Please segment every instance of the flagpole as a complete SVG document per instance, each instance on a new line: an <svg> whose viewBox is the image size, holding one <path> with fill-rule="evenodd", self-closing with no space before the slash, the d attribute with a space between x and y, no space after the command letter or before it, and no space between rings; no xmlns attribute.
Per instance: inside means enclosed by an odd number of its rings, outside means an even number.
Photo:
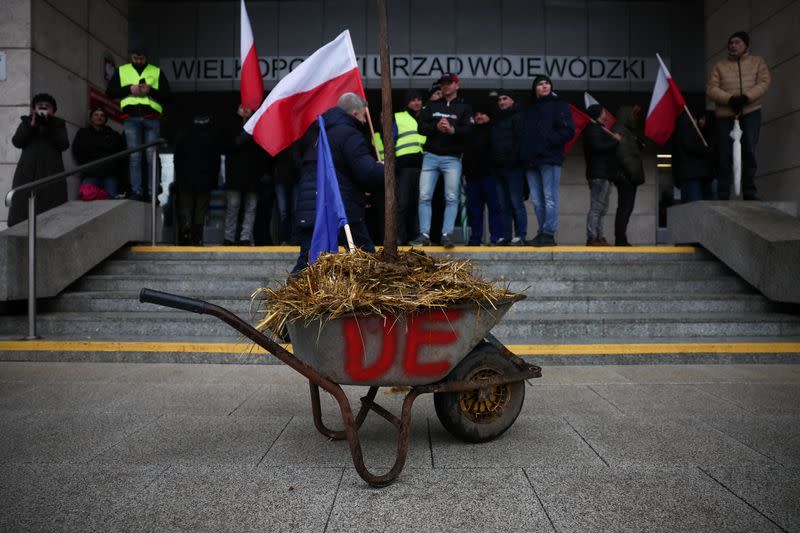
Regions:
<svg viewBox="0 0 800 533"><path fill-rule="evenodd" d="M708 145L695 119L692 115L687 106L685 104L683 107L695 129L695 130L700 137L705 147L708 148Z"/></svg>
<svg viewBox="0 0 800 533"><path fill-rule="evenodd" d="M378 22L379 30L378 34L380 55L381 72L382 122L384 153L384 257L387 262L396 262L398 257L397 244L397 216L395 186L395 146L393 130L390 60L388 34L388 21L386 0L377 0Z"/></svg>
<svg viewBox="0 0 800 533"><path fill-rule="evenodd" d="M348 248L349 253L355 253L356 248L355 247L352 235L349 224L345 224L343 227L345 232Z"/></svg>
<svg viewBox="0 0 800 533"><path fill-rule="evenodd" d="M366 110L366 116L369 127L371 138L372 144L375 150L378 161L384 161L380 154L379 150L375 142L375 133L372 120L371 115L369 111L369 107L367 105Z"/></svg>

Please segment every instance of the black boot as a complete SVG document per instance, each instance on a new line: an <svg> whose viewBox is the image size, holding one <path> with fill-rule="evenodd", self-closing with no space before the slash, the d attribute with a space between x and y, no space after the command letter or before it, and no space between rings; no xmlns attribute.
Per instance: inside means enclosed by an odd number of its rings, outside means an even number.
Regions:
<svg viewBox="0 0 800 533"><path fill-rule="evenodd" d="M203 246L203 233L204 225L192 225L191 232L191 239L194 246Z"/></svg>

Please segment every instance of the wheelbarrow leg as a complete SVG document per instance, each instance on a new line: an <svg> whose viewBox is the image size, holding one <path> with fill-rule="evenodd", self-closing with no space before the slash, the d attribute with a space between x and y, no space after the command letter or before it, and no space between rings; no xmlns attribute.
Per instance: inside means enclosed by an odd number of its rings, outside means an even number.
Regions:
<svg viewBox="0 0 800 533"><path fill-rule="evenodd" d="M325 425L322 419L319 386L309 381L313 417L315 426L321 434L334 440L345 440L347 437L345 431L341 430L332 430ZM374 386L369 389L368 395L362 399L362 405L355 420L356 429L360 428L366 418L379 387Z"/></svg>

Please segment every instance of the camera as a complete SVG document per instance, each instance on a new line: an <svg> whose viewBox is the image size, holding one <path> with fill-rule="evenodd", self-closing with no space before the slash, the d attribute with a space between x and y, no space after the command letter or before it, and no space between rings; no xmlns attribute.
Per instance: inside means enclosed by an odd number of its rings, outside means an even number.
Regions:
<svg viewBox="0 0 800 533"><path fill-rule="evenodd" d="M47 117L49 114L49 108L46 106L37 106L36 109L36 114L40 116L41 117Z"/></svg>

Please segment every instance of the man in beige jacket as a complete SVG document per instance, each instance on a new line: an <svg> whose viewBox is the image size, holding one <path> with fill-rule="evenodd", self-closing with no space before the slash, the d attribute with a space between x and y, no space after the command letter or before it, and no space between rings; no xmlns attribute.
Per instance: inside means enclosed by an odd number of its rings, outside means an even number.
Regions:
<svg viewBox="0 0 800 533"><path fill-rule="evenodd" d="M754 180L757 168L755 151L758 141L761 122L761 98L767 90L771 80L769 71L762 57L749 54L749 35L742 30L731 35L728 41L728 57L717 62L711 69L706 88L707 96L716 103L716 111L719 158L719 198L727 200L730 195L732 180L732 141L730 134L735 118L739 119L742 130L742 193L745 200L757 200Z"/></svg>

